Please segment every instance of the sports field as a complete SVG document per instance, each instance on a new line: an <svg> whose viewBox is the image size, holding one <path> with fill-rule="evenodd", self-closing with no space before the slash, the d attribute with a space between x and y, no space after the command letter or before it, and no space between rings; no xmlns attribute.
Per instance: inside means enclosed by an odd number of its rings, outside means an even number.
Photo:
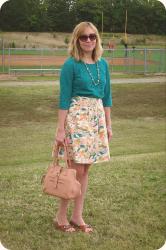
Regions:
<svg viewBox="0 0 166 250"><path fill-rule="evenodd" d="M14 48L16 49L5 49L5 51L0 54L0 72L12 72L23 73L23 69L25 70L24 72L33 74L36 68L36 73L40 74L42 69L49 69L60 68L68 56L67 50L65 49L20 49ZM137 49L130 48L127 50L122 49L108 50L104 50L103 57L108 61L110 68L112 72L119 72L142 73L162 73L166 72L166 61L165 59L166 51L164 48L158 49L145 48Z"/></svg>
<svg viewBox="0 0 166 250"><path fill-rule="evenodd" d="M8 66L9 66L12 61L12 66L39 66L42 59L42 65L45 66L53 65L58 66L62 66L65 61L67 58L67 56L44 56L40 57L39 55L17 55L10 55L10 58L9 56L5 56L5 65ZM109 59L108 57L108 61L110 64L117 65L124 65L127 61L131 66L133 63L133 58L127 58L120 57L122 58L115 58ZM139 59L135 59L135 64L138 65L144 65L144 60ZM155 61L151 60L149 60L148 63L151 64L155 64ZM2 56L0 56L0 61L2 61Z"/></svg>
<svg viewBox="0 0 166 250"><path fill-rule="evenodd" d="M1 216L0 231L0 239L3 245L12 250L84 250L88 249L107 250L155 250L161 247L165 241L165 229L166 225L165 212L165 165L166 161L165 146L165 95L166 87L164 83L142 84L113 84L113 108L112 112L113 130L113 139L110 144L111 156L111 162L95 165L90 169L89 186L85 206L84 217L86 222L91 224L94 228L94 232L91 236L82 233L66 234L53 230L52 219L58 206L58 200L42 194L40 180L48 165L51 160L51 151L55 132L57 117L58 96L59 90L58 85L14 86L14 82L12 86L0 85L0 104L1 108L0 117L0 191L0 212ZM68 214L70 219L72 202Z"/></svg>

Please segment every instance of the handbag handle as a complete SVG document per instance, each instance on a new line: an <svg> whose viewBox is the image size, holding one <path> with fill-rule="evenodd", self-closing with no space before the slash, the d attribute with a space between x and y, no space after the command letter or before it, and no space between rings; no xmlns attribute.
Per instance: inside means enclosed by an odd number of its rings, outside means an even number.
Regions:
<svg viewBox="0 0 166 250"><path fill-rule="evenodd" d="M71 167L71 161L69 157L68 146L66 140L65 140L63 144L64 152L64 158L66 165L67 168ZM52 153L53 159L53 163L54 167L56 165L58 165L59 161L59 151L61 147L62 146L57 145L59 146L56 145L56 147L55 145Z"/></svg>

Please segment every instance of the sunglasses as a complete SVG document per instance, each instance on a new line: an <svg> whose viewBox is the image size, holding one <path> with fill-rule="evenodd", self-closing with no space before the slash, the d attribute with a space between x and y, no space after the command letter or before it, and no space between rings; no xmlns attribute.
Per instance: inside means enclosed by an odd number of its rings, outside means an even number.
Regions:
<svg viewBox="0 0 166 250"><path fill-rule="evenodd" d="M96 40L97 36L96 38L96 34L92 33L93 34L85 35L81 35L79 38L79 40L83 42L87 42L89 37L90 42L91 41L92 41Z"/></svg>

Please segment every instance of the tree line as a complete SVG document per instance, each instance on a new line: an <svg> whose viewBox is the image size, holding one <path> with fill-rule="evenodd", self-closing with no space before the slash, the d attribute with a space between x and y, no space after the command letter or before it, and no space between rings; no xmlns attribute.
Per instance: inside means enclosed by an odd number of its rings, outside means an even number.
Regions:
<svg viewBox="0 0 166 250"><path fill-rule="evenodd" d="M10 0L4 3L0 11L0 31L26 31L49 32L53 31L60 32L71 32L76 24L82 21L91 21L98 27L99 31L110 32L124 32L126 16L126 9L127 11L127 32L133 34L166 34L166 11L163 4L156 0Z"/></svg>

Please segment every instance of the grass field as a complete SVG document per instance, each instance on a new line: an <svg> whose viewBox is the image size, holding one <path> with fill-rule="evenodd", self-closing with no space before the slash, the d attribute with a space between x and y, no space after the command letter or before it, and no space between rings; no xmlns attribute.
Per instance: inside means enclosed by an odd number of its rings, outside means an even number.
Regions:
<svg viewBox="0 0 166 250"><path fill-rule="evenodd" d="M48 33L44 32L1 32L0 34L0 38L4 39L4 44L6 48L10 47L25 48L66 48L67 46L66 39L70 41L71 33L53 32ZM128 34L128 43L131 47L133 45L141 47L141 46L146 47L156 48L161 47L165 47L165 39L166 37L163 35L154 35L134 34ZM122 47L121 43L121 39L124 38L124 33L103 33L102 35L101 33L102 39L102 44L103 42L105 48L108 48L108 43L110 40L114 42L115 43L117 47Z"/></svg>
<svg viewBox="0 0 166 250"><path fill-rule="evenodd" d="M59 91L58 86L24 86L10 87L0 86L0 164L0 212L1 216L0 231L0 239L3 245L12 250L84 250L88 249L107 250L156 250L164 244L166 223L165 214L165 165L166 161L165 148L165 98L166 88L164 84L117 84L113 84L113 107L112 116L114 137L110 144L111 156L111 162L95 165L90 169L89 186L85 204L84 217L86 222L92 224L95 229L93 235L86 235L82 233L77 233L70 235L55 231L52 225L52 219L58 206L58 200L41 194L40 178L51 160L51 150L54 138L57 116L58 95ZM68 211L71 215L72 203Z"/></svg>
<svg viewBox="0 0 166 250"><path fill-rule="evenodd" d="M18 80L21 81L46 81L50 80L48 81L54 81L59 79L59 76L53 75L55 76L48 76L44 75L38 76L19 76L18 74L17 78L17 82ZM151 75L135 74L126 74L121 73L117 74L111 74L111 78L113 79L120 78L135 78L148 77Z"/></svg>

